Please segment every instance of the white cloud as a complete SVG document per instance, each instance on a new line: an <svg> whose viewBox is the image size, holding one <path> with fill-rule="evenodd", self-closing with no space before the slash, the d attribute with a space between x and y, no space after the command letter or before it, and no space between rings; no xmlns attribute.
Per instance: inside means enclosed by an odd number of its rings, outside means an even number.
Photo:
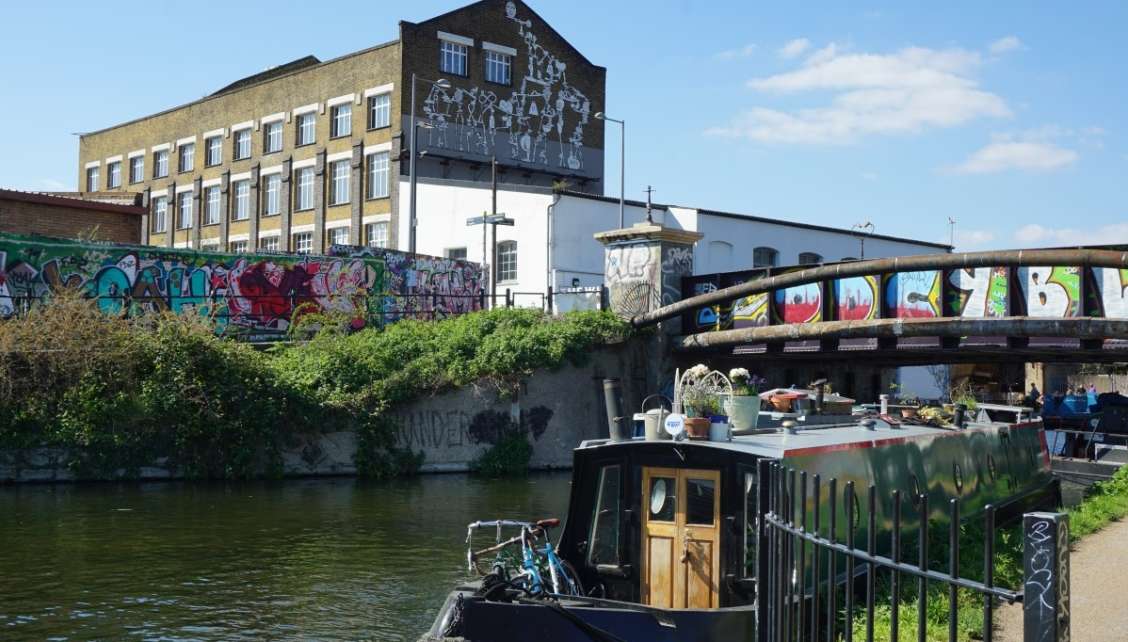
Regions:
<svg viewBox="0 0 1128 642"><path fill-rule="evenodd" d="M961 164L951 169L956 174L979 174L994 173L1011 170L1034 171L1051 171L1072 165L1080 158L1077 152L1046 142L1013 141L1009 142L993 142L975 152Z"/></svg>
<svg viewBox="0 0 1128 642"><path fill-rule="evenodd" d="M1019 38L1010 34L993 42L989 46L989 52L994 55L1000 55L1005 53L1022 49L1023 45Z"/></svg>
<svg viewBox="0 0 1128 642"><path fill-rule="evenodd" d="M782 95L822 91L836 92L829 104L786 111L764 107L754 107L740 114L727 126L710 128L707 133L764 142L815 144L841 144L853 142L865 136L914 133L933 127L951 127L981 118L1011 116L1010 109L1001 97L979 87L972 74L983 62L979 53L956 48L938 50L914 47L889 54L843 53L832 44L813 54L792 71L748 81L748 87L765 93Z"/></svg>
<svg viewBox="0 0 1128 642"><path fill-rule="evenodd" d="M957 248L968 248L981 247L991 242L995 239L995 234L989 230L966 229L959 229L957 225L955 232L955 243Z"/></svg>
<svg viewBox="0 0 1128 642"><path fill-rule="evenodd" d="M732 60L742 58L746 58L752 55L757 50L757 44L750 43L741 47L725 50L717 53L714 57L719 60Z"/></svg>
<svg viewBox="0 0 1128 642"><path fill-rule="evenodd" d="M789 41L782 47L778 51L779 56L785 59L793 59L803 54L811 46L811 42L805 38L798 38Z"/></svg>
<svg viewBox="0 0 1128 642"><path fill-rule="evenodd" d="M1051 228L1036 224L1028 224L1016 230L1014 237L1017 242L1026 246L1067 246L1113 244L1121 244L1128 243L1128 223L1115 223L1112 224L1084 229L1072 228Z"/></svg>

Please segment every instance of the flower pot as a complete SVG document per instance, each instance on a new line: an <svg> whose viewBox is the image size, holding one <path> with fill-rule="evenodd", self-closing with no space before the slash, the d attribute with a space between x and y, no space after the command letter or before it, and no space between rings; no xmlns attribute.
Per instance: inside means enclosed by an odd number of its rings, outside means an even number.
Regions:
<svg viewBox="0 0 1128 642"><path fill-rule="evenodd" d="M773 407L776 411L783 412L791 412L793 404L800 398L800 395L795 393L783 393L779 394L773 395L770 400Z"/></svg>
<svg viewBox="0 0 1128 642"><path fill-rule="evenodd" d="M730 423L735 430L749 430L757 428L761 403L761 399L755 395L748 396L735 396L726 401L726 411L729 417Z"/></svg>
<svg viewBox="0 0 1128 642"><path fill-rule="evenodd" d="M691 417L685 419L686 431L687 436L691 439L708 439L710 434L710 429L711 423L709 419L704 417Z"/></svg>
<svg viewBox="0 0 1128 642"><path fill-rule="evenodd" d="M901 407L901 413L902 417L907 418L913 418L917 417L919 408L915 407Z"/></svg>
<svg viewBox="0 0 1128 642"><path fill-rule="evenodd" d="M724 442L731 441L731 426L728 422L728 418L724 416L713 416L710 418L709 441Z"/></svg>

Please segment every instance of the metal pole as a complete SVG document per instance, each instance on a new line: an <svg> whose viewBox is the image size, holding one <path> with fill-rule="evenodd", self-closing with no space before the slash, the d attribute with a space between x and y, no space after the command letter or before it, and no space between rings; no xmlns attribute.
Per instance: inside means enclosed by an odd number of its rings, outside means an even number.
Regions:
<svg viewBox="0 0 1128 642"><path fill-rule="evenodd" d="M409 252L413 256L416 252L416 138L417 134L415 108L415 96L416 74L412 72L411 81L410 141L409 149L410 153L409 170L410 175L409 202Z"/></svg>
<svg viewBox="0 0 1128 642"><path fill-rule="evenodd" d="M496 304L497 280L497 254L496 223L490 223L492 234L492 248L490 264L491 274L490 273L491 293L491 308ZM492 160L491 201L491 216L496 218L497 212L497 194L496 171L496 155ZM487 226L483 222L483 238L485 238L485 231Z"/></svg>
<svg viewBox="0 0 1128 642"><path fill-rule="evenodd" d="M625 228L625 119L618 122L621 127L621 160L620 183L620 201L619 214L620 212L619 229Z"/></svg>
<svg viewBox="0 0 1128 642"><path fill-rule="evenodd" d="M492 262L487 262L488 232L488 227L483 220L482 228L483 232L482 237L482 263L484 271L487 269L492 269ZM494 214L496 214L496 154L491 159L491 163L493 176L492 180L493 184L493 204L492 209ZM488 277L492 284L494 280L491 273Z"/></svg>

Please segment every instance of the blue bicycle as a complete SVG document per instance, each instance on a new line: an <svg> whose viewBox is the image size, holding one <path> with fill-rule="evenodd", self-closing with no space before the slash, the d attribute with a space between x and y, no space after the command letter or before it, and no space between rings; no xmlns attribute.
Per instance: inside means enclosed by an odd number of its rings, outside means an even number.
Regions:
<svg viewBox="0 0 1128 642"><path fill-rule="evenodd" d="M490 573L533 596L541 597L547 594L570 596L580 596L585 595L578 574L570 562L558 556L549 536L549 529L559 525L559 519L546 519L535 522L508 520L479 521L469 524L467 535L467 554L468 570L485 576L487 572L482 569L482 562L489 553L496 553L489 565ZM496 529L495 545L474 552L472 545L474 531L484 528ZM502 528L519 528L519 533L513 537L502 540ZM520 544L520 559L516 558L513 549L516 544ZM537 542L542 536L544 543L538 548ZM545 582L546 573L549 581Z"/></svg>

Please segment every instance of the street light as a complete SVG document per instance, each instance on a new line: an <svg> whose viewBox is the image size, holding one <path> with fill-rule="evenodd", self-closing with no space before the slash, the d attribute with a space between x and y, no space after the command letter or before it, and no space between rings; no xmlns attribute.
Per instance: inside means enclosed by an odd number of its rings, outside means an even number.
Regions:
<svg viewBox="0 0 1128 642"><path fill-rule="evenodd" d="M413 256L416 252L416 229L417 225L416 204L416 186L417 128L415 103L416 105L415 95L416 79L431 83L435 86L445 90L450 88L451 84L445 79L440 79L433 81L418 77L413 72L411 82L411 99L410 128L411 132L409 174L410 172L409 237L409 251Z"/></svg>
<svg viewBox="0 0 1128 642"><path fill-rule="evenodd" d="M856 230L863 233L859 235L860 245L860 259L864 259L864 245L865 233L873 234L875 227L873 223L869 221L865 221L864 223L856 223L851 227L851 231Z"/></svg>
<svg viewBox="0 0 1128 642"><path fill-rule="evenodd" d="M594 116L596 119L618 123L621 127L621 144L620 193L620 208L619 229L625 228L624 208L625 182L625 120L621 120L609 117L602 112L597 112Z"/></svg>

